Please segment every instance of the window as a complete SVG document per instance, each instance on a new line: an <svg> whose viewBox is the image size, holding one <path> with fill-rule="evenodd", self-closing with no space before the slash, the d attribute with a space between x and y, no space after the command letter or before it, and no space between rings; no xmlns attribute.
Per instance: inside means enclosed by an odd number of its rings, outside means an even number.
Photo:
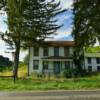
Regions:
<svg viewBox="0 0 100 100"><path fill-rule="evenodd" d="M34 56L39 56L39 49L40 48L36 47L34 49Z"/></svg>
<svg viewBox="0 0 100 100"><path fill-rule="evenodd" d="M64 54L65 56L69 56L70 52L69 54L69 47L64 47Z"/></svg>
<svg viewBox="0 0 100 100"><path fill-rule="evenodd" d="M91 72L92 70L92 66L88 66L88 71Z"/></svg>
<svg viewBox="0 0 100 100"><path fill-rule="evenodd" d="M49 49L48 48L44 48L43 50L43 54L44 56L48 56Z"/></svg>
<svg viewBox="0 0 100 100"><path fill-rule="evenodd" d="M97 71L100 71L100 66L97 66Z"/></svg>
<svg viewBox="0 0 100 100"><path fill-rule="evenodd" d="M59 47L54 47L54 56L59 56Z"/></svg>
<svg viewBox="0 0 100 100"><path fill-rule="evenodd" d="M46 70L48 69L48 61L43 61L43 69Z"/></svg>
<svg viewBox="0 0 100 100"><path fill-rule="evenodd" d="M71 68L70 67L70 61L65 61L65 69Z"/></svg>
<svg viewBox="0 0 100 100"><path fill-rule="evenodd" d="M34 70L38 70L39 65L39 61L38 60L34 60L33 63L33 68Z"/></svg>
<svg viewBox="0 0 100 100"><path fill-rule="evenodd" d="M98 64L100 64L100 58L96 58L97 65Z"/></svg>
<svg viewBox="0 0 100 100"><path fill-rule="evenodd" d="M91 64L91 58L89 57L86 59L88 60L88 64Z"/></svg>

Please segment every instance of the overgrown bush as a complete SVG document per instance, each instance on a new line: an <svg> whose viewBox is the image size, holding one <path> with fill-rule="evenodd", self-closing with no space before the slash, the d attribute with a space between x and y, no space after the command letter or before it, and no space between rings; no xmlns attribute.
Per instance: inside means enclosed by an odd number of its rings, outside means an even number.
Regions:
<svg viewBox="0 0 100 100"><path fill-rule="evenodd" d="M71 78L72 76L72 69L68 68L70 69L67 69L63 70L62 75L63 77L67 78Z"/></svg>
<svg viewBox="0 0 100 100"><path fill-rule="evenodd" d="M71 78L75 77L73 78L77 77L75 78L79 77L83 77L88 75L89 74L85 71L87 70L82 70L79 72L80 71L76 68L73 69L71 68L67 69L66 69L62 72L62 76L66 78Z"/></svg>

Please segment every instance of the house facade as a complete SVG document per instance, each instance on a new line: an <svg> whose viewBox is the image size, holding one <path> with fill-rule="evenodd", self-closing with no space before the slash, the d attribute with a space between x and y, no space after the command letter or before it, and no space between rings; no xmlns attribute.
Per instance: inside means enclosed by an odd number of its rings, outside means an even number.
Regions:
<svg viewBox="0 0 100 100"><path fill-rule="evenodd" d="M72 41L46 41L46 46L40 46L30 47L29 65L28 70L29 76L32 73L36 73L34 72L41 74L45 74L47 73L59 75L65 70L69 68L74 68L75 66L73 62L73 56L74 46L74 42ZM83 63L84 61L83 67L88 71L100 71L100 53L84 53L84 59Z"/></svg>
<svg viewBox="0 0 100 100"><path fill-rule="evenodd" d="M43 74L41 73L49 73L56 74L56 75L61 73L64 70L68 68L73 67L73 62L72 57L73 53L74 43L73 41L47 41L48 46L34 47L30 47L30 53L29 68L29 74L33 73L34 72Z"/></svg>

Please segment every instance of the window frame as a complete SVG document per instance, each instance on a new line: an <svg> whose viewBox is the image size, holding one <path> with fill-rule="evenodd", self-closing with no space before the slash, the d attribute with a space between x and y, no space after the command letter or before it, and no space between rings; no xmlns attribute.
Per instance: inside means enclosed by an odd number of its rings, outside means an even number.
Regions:
<svg viewBox="0 0 100 100"><path fill-rule="evenodd" d="M39 47L34 47L34 56L39 56Z"/></svg>
<svg viewBox="0 0 100 100"><path fill-rule="evenodd" d="M97 71L100 72L100 66L97 66Z"/></svg>
<svg viewBox="0 0 100 100"><path fill-rule="evenodd" d="M65 48L64 46L64 56L69 56L70 54L70 48L66 46Z"/></svg>
<svg viewBox="0 0 100 100"><path fill-rule="evenodd" d="M38 70L39 68L39 60L33 60L33 68L34 70ZM34 63L37 62L37 65Z"/></svg>
<svg viewBox="0 0 100 100"><path fill-rule="evenodd" d="M49 62L47 61L43 61L43 70L48 70L49 68ZM46 64L45 65L45 63L46 63Z"/></svg>
<svg viewBox="0 0 100 100"><path fill-rule="evenodd" d="M93 58L89 57L87 59L88 64L91 64L92 63L92 59Z"/></svg>
<svg viewBox="0 0 100 100"><path fill-rule="evenodd" d="M59 47L54 47L54 56L59 56Z"/></svg>
<svg viewBox="0 0 100 100"><path fill-rule="evenodd" d="M43 56L49 56L49 48L48 47L44 47L43 50ZM46 50L46 51L45 52L45 50Z"/></svg>
<svg viewBox="0 0 100 100"><path fill-rule="evenodd" d="M99 64L100 64L100 58L96 58L96 63Z"/></svg>

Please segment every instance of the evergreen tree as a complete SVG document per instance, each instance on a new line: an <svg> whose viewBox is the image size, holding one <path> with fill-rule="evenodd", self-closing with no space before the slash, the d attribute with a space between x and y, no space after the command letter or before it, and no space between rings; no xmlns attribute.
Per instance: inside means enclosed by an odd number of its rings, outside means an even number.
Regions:
<svg viewBox="0 0 100 100"><path fill-rule="evenodd" d="M76 46L75 44L75 55L79 56L78 57L79 59L82 55L82 53L81 53L84 47L92 46L95 42L96 44L96 40L97 38L100 42L100 30L99 25L100 27L99 23L100 25L100 0L74 0L74 5L73 3L74 8L73 11L74 17L73 21L74 19L74 25L72 34L74 37ZM82 65L76 65L80 67ZM77 60L76 58L77 62L80 62Z"/></svg>
<svg viewBox="0 0 100 100"><path fill-rule="evenodd" d="M74 37L76 45L76 46L78 50L83 48L85 46L89 46L94 44L95 42L96 44L96 40L97 38L100 42L100 30L99 25L100 27L99 23L100 25L100 0L74 0L74 7L73 11L74 17L73 21L74 19L74 24L73 33L72 33Z"/></svg>
<svg viewBox="0 0 100 100"><path fill-rule="evenodd" d="M19 59L20 48L24 46L24 47L30 44L40 43L40 41L43 41L47 36L56 32L58 28L62 27L56 24L57 20L53 20L53 16L54 17L58 14L62 12L63 12L60 7L60 3L55 3L55 0L53 0L50 2L46 2L46 0L12 0L1 0L0 3L0 8L6 11L7 15L7 22L9 31L6 32L1 34L3 40L7 43L13 48L15 49L14 69L14 81L17 76L18 69Z"/></svg>

